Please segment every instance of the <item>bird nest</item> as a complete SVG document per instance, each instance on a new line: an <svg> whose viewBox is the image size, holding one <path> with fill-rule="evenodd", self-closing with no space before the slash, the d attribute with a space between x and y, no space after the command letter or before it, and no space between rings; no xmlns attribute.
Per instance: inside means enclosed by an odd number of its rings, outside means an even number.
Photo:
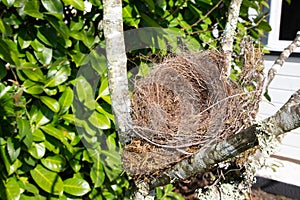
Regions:
<svg viewBox="0 0 300 200"><path fill-rule="evenodd" d="M194 53L184 53L174 56L170 56L160 63L146 76L133 82L134 87L131 97L133 125L133 135L130 143L126 145L122 154L124 168L130 175L136 179L154 175L198 151L202 147L218 140L222 140L230 135L237 133L251 124L255 118L258 108L258 103L260 99L263 79L261 75L262 55L252 45L247 44L245 48L250 48L242 55L243 67L243 72L236 75L236 81L229 80L224 73L225 65L223 56L215 51L205 51Z"/></svg>

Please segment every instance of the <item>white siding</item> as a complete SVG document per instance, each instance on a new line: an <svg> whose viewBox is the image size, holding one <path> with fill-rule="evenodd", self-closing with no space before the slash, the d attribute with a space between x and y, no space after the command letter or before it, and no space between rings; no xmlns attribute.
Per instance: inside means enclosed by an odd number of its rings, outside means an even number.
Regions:
<svg viewBox="0 0 300 200"><path fill-rule="evenodd" d="M273 81L270 85L269 90L269 94L271 98L271 102L264 100L260 103L260 107L258 117L258 119L262 119L272 115L285 103L296 90L300 89L300 58L293 57L288 59L288 61L284 65L278 72ZM262 176L274 179L280 181L300 186L300 129L296 129L286 134L283 138L282 143L279 148L277 153L273 156L280 158L276 160L284 164L278 169L276 173L271 170L261 170L258 174ZM265 62L266 72L273 64L277 57L278 56L265 56ZM294 175L289 178L288 174L291 168L296 172ZM269 160L274 161L274 158ZM290 160L288 162L283 160Z"/></svg>

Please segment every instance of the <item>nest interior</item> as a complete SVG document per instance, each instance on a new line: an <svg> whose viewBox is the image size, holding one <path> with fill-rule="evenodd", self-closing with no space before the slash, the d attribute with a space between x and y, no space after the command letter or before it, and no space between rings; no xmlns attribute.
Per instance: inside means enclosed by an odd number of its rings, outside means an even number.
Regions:
<svg viewBox="0 0 300 200"><path fill-rule="evenodd" d="M132 107L133 129L133 133L131 142L125 146L122 156L124 168L132 177L136 179L157 174L176 163L197 151L202 147L216 140L221 140L230 135L238 132L252 123L256 115L258 108L258 103L260 99L263 79L261 75L262 55L251 45L244 46L249 49L242 57L244 70L239 75L236 81L229 80L224 74L224 60L222 55L218 52L209 50L195 53L182 53L179 55L167 57L163 62L158 64L148 75L134 82L134 87L131 100Z"/></svg>

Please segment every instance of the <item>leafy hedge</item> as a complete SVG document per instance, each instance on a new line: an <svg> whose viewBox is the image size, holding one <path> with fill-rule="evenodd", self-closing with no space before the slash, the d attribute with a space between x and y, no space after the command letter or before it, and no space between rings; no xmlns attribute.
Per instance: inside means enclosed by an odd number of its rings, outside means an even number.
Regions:
<svg viewBox="0 0 300 200"><path fill-rule="evenodd" d="M24 199L117 199L129 197L131 186L127 176L122 171L119 150L120 148L115 130L109 94L104 53L104 41L102 29L102 4L100 0L23 0L0 0L0 33L0 117L1 121L0 132L0 199L7 200ZM227 0L209 14L206 14L219 2L215 0L178 1L154 0L139 1L125 0L123 11L125 29L145 27L167 27L184 35L194 41L193 45L206 48L217 47L220 41L213 36L212 30L218 30L220 35L225 25L227 8L229 4ZM239 32L241 36L248 34L257 39L270 28L264 19L265 14L261 13L253 20L249 18L248 8L251 7L260 12L262 6L267 4L262 0L256 1L245 0L243 4L241 15L243 20L239 25ZM169 199L171 195L180 198L171 192L173 186L168 186L165 192L157 190L161 198ZM146 54L149 50L156 54L156 49L134 51L128 56L133 59L140 53Z"/></svg>

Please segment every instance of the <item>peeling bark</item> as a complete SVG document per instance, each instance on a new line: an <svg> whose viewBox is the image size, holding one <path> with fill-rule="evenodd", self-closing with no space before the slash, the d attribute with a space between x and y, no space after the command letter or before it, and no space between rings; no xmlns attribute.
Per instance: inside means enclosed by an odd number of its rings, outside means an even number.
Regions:
<svg viewBox="0 0 300 200"><path fill-rule="evenodd" d="M216 164L234 157L245 151L258 145L258 134L265 134L278 136L289 131L300 127L300 90L298 90L280 110L274 115L257 124L253 125L246 129L236 134L229 137L223 141L219 142L215 142L208 146L203 148L192 156L176 164L170 168L165 170L161 175L150 181L150 188L152 188L172 182L183 180L196 174L203 173L211 167Z"/></svg>
<svg viewBox="0 0 300 200"><path fill-rule="evenodd" d="M224 32L222 44L222 49L225 55L225 64L226 68L224 71L226 72L227 76L230 76L231 66L232 55L233 49L233 44L235 33L236 28L241 6L242 0L232 0L229 7L228 13L228 17L226 25Z"/></svg>
<svg viewBox="0 0 300 200"><path fill-rule="evenodd" d="M129 134L129 130L131 125L130 106L130 102L128 86L127 73L127 59L125 49L124 35L123 31L122 8L122 0L103 0L103 10L104 14L103 19L104 33L106 45L106 55L108 67L108 75L110 95L111 96L113 113L114 113L115 121L118 132L120 142L123 147L127 141L130 140Z"/></svg>

